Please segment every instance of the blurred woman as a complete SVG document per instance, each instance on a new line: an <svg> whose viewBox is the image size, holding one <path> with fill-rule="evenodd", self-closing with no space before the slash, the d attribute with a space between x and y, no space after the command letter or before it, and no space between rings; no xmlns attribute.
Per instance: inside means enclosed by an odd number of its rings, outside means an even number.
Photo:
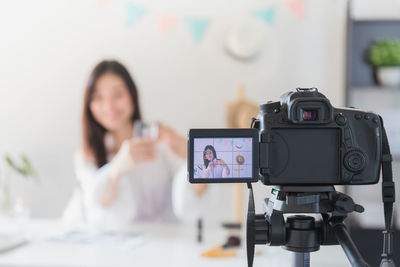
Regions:
<svg viewBox="0 0 400 267"><path fill-rule="evenodd" d="M212 145L208 145L204 148L203 155L204 164L205 172L205 178L222 178L223 176L223 170L225 170L225 174L228 175L230 174L230 170L226 163L221 159L217 159L217 154L215 149Z"/></svg>
<svg viewBox="0 0 400 267"><path fill-rule="evenodd" d="M134 121L142 119L137 89L131 76L123 65L115 61L102 61L94 69L91 74L85 91L82 122L83 133L82 148L76 155L75 160L76 175L80 185L85 220L90 223L105 225L123 225L138 221L161 220L174 220L175 216L173 212L171 190L174 177L178 170L185 166L186 154L186 140L167 127L160 125L158 139L133 137L134 127ZM192 186L192 192L199 197L206 189L205 185Z"/></svg>

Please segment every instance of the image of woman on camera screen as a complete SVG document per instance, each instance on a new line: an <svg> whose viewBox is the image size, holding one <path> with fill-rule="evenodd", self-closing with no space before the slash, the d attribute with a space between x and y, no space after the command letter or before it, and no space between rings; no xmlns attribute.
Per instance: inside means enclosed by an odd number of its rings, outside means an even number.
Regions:
<svg viewBox="0 0 400 267"><path fill-rule="evenodd" d="M173 220L177 217L173 211L173 186L177 173L184 175L185 171L177 171L185 167L185 162L187 155L186 139L170 128L163 125L158 125L158 137L138 137L134 135L135 122L142 118L136 85L126 68L117 61L102 61L93 70L89 78L85 92L84 99L82 123L83 136L82 141L82 148L75 154L75 168L80 190L83 218L89 223L105 225L125 225L137 221L164 220ZM206 189L206 184L193 187L192 194L199 197Z"/></svg>
<svg viewBox="0 0 400 267"><path fill-rule="evenodd" d="M224 161L225 160L219 159L217 158L217 154L215 149L212 145L208 145L204 148L203 157L205 170L204 174L205 178L222 178L223 176L223 172L225 169L225 174L228 175L230 174L230 170L228 166Z"/></svg>

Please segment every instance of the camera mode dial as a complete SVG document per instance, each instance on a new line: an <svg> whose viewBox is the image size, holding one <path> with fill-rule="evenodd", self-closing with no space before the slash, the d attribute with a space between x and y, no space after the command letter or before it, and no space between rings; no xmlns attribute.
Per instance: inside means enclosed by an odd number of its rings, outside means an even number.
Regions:
<svg viewBox="0 0 400 267"><path fill-rule="evenodd" d="M347 169L352 172L360 172L365 168L367 160L365 153L360 150L356 149L358 150L352 150L347 153L346 154L344 158L344 164L346 168Z"/></svg>

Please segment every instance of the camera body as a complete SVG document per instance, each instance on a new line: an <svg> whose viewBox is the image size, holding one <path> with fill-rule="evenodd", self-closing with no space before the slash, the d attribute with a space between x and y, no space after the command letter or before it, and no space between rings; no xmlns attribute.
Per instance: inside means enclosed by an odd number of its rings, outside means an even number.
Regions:
<svg viewBox="0 0 400 267"><path fill-rule="evenodd" d="M351 108L333 108L328 99L315 88L298 88L283 95L279 102L270 102L260 105L260 111L256 119L252 123L252 129L190 130L189 135L189 152L188 169L189 181L193 183L230 182L248 182L260 180L266 185L350 185L373 184L378 182L382 155L382 124L379 116L373 113ZM200 153L202 149L195 149L195 140L200 140L202 145L207 144L206 137L218 145L217 138L226 138L221 142L232 143L232 155L222 151L230 151L229 145L221 148L221 153L214 149L213 154L226 155L224 160L215 162L223 162L226 170L232 165L232 174L228 177L215 177L207 178L194 175L195 160L200 167L202 160L196 160L195 153ZM251 155L243 161L251 164L255 171L245 176L239 174L235 176L236 170L241 168L235 162L237 150L235 146L236 139L254 135L259 137L245 139L253 140ZM202 166L210 172L210 167Z"/></svg>
<svg viewBox="0 0 400 267"><path fill-rule="evenodd" d="M260 180L267 185L319 184L340 185L370 184L377 183L379 179L382 146L381 133L382 126L378 115L372 113L350 108L334 108L326 97L313 88L309 89L296 88L296 90L283 95L280 102L273 102L261 105L259 114L256 121L255 126L259 131L260 159Z"/></svg>

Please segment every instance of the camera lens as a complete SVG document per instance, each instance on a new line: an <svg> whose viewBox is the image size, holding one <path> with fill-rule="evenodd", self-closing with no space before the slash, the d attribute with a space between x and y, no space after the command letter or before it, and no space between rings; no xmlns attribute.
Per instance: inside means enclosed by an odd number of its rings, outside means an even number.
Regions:
<svg viewBox="0 0 400 267"><path fill-rule="evenodd" d="M317 111L315 110L303 110L303 112L302 116L304 121L312 121L317 120Z"/></svg>

